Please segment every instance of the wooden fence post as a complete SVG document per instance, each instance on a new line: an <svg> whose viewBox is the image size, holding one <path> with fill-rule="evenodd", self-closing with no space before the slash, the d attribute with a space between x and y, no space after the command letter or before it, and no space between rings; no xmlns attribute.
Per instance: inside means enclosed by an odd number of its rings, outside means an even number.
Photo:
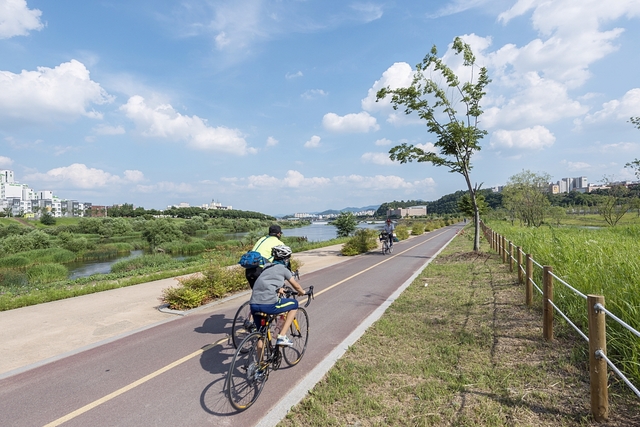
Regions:
<svg viewBox="0 0 640 427"><path fill-rule="evenodd" d="M507 251L507 241L506 237L503 236L502 239L502 251L501 251L503 263L506 263L507 259L506 257Z"/></svg>
<svg viewBox="0 0 640 427"><path fill-rule="evenodd" d="M548 341L553 341L553 323L554 315L553 306L549 303L553 301L553 278L551 274L553 270L551 266L543 266L543 282L544 286L543 291L543 338Z"/></svg>
<svg viewBox="0 0 640 427"><path fill-rule="evenodd" d="M513 272L514 258L514 246L512 242L510 240L508 243L508 251L509 271L512 272Z"/></svg>
<svg viewBox="0 0 640 427"><path fill-rule="evenodd" d="M525 299L527 306L531 306L533 301L533 260L531 254L526 254L526 270L525 287L525 291L526 295Z"/></svg>
<svg viewBox="0 0 640 427"><path fill-rule="evenodd" d="M523 266L523 259L522 254L523 256L522 250L520 246L517 246L516 250L517 252L517 260L518 276L518 280L520 285L524 284L523 275L522 264Z"/></svg>
<svg viewBox="0 0 640 427"><path fill-rule="evenodd" d="M588 311L589 339L590 386L591 394L591 409L594 419L598 422L606 421L608 418L609 407L608 402L608 389L607 364L604 358L596 356L596 351L601 350L606 356L606 316L604 312L595 308L596 304L601 304L604 308L604 296L592 295L588 295L587 300Z"/></svg>

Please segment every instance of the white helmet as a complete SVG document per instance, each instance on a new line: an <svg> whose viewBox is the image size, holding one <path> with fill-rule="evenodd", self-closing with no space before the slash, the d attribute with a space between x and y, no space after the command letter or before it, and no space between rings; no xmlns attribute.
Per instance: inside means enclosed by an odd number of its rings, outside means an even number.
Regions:
<svg viewBox="0 0 640 427"><path fill-rule="evenodd" d="M276 260L280 260L287 259L292 255L292 251L291 248L285 245L279 245L274 247L273 246L271 253L275 261Z"/></svg>

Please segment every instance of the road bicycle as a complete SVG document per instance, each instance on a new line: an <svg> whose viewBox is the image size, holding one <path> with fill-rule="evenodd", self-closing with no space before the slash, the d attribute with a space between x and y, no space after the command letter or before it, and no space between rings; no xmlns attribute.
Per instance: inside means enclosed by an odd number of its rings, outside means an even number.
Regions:
<svg viewBox="0 0 640 427"><path fill-rule="evenodd" d="M393 249L393 248L392 244L391 246L389 240L389 235L385 233L381 233L379 238L382 243L382 254L384 255L392 253Z"/></svg>
<svg viewBox="0 0 640 427"><path fill-rule="evenodd" d="M225 384L228 398L232 406L239 411L246 410L257 400L272 370L277 370L280 366L283 359L291 366L295 365L300 361L306 350L308 340L309 318L305 308L299 307L290 328L286 332L293 344L292 346L276 346L276 340L280 325L287 313L274 314L256 313L261 322L256 331L249 333L238 346L231 362ZM304 307L308 306L313 297L313 285L303 295L308 297ZM285 296L290 297L298 295L293 289L285 287Z"/></svg>
<svg viewBox="0 0 640 427"><path fill-rule="evenodd" d="M249 305L249 301L245 301L238 309L233 319L231 329L231 340L234 348L238 348L238 345L252 332L256 331L256 327L253 321ZM297 280L299 280L299 270L295 270L293 273L293 277Z"/></svg>

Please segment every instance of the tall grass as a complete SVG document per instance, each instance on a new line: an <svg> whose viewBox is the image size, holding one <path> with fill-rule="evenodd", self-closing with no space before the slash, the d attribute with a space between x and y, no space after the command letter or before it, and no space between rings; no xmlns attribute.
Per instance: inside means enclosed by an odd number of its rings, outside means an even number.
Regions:
<svg viewBox="0 0 640 427"><path fill-rule="evenodd" d="M27 269L26 273L30 285L53 282L66 279L69 273L67 268L63 265L52 263L41 264L35 265Z"/></svg>
<svg viewBox="0 0 640 427"><path fill-rule="evenodd" d="M555 228L548 227L534 228L515 227L502 222L490 222L489 226L531 255L538 264L553 266L553 273L584 294L604 295L606 308L637 330L640 330L640 248L638 244L640 236L640 226L635 225L593 229L571 227ZM634 377L636 385L640 383L640 340L614 321L607 321L608 355L615 361L619 360L624 372ZM578 326L585 332L588 324L586 301L558 282L554 287L554 302ZM534 268L536 275L535 280L539 285L542 280L541 269Z"/></svg>

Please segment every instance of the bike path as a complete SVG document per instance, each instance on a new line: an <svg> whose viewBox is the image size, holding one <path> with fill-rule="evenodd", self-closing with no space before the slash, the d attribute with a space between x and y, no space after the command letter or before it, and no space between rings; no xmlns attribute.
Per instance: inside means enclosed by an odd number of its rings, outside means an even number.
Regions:
<svg viewBox="0 0 640 427"><path fill-rule="evenodd" d="M330 367L345 350L390 303L399 289L408 285L413 278L455 234L460 227L453 226L395 244L392 256L370 253L301 277L303 287L314 285L317 297L308 308L310 320L310 339L306 354L298 366L273 372L256 404L243 413L234 412L223 393L224 378L234 350L225 338L234 314L242 300L229 301L94 348L8 378L0 381L0 413L4 414L3 425L127 426L152 425L218 425L225 426L274 425Z"/></svg>

